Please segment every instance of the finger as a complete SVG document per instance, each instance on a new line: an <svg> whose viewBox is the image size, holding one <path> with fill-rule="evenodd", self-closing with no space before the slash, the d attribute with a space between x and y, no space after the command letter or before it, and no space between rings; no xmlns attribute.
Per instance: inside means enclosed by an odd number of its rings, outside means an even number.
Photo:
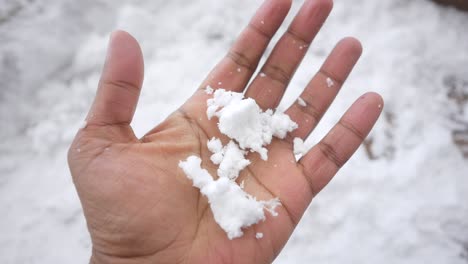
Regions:
<svg viewBox="0 0 468 264"><path fill-rule="evenodd" d="M88 124L103 125L129 124L133 117L140 93L141 87L143 81L144 69L142 53L138 43L134 38L124 31L116 31L111 35L108 48L106 61L103 69L96 96L87 119Z"/></svg>
<svg viewBox="0 0 468 264"><path fill-rule="evenodd" d="M262 56L271 39L281 25L291 6L291 0L266 0L257 11L246 28L242 32L231 48L228 53L211 72L206 79L202 82L201 89L205 89L208 84L213 88L218 88L222 87L228 90L239 92L243 91L248 82L255 71Z"/></svg>
<svg viewBox="0 0 468 264"><path fill-rule="evenodd" d="M246 96L254 98L263 109L271 108L272 109L277 107L289 82L306 53L310 44L322 26L331 11L333 4L332 0L307 0L304 4L294 19L289 28L276 45L262 69L260 74L255 78L247 91Z"/></svg>
<svg viewBox="0 0 468 264"><path fill-rule="evenodd" d="M311 193L314 196L324 188L338 171L354 153L366 137L377 120L383 108L383 101L380 95L373 93L367 93L355 102L330 132L300 160L298 164L302 165L304 175L310 185Z"/></svg>
<svg viewBox="0 0 468 264"><path fill-rule="evenodd" d="M319 71L312 79L302 93L297 101L287 109L286 113L299 125L299 128L292 132L287 138L292 138L298 137L305 139L316 126L336 96L345 80L346 80L362 53L362 47L359 41L353 38L345 38L338 43L326 60Z"/></svg>

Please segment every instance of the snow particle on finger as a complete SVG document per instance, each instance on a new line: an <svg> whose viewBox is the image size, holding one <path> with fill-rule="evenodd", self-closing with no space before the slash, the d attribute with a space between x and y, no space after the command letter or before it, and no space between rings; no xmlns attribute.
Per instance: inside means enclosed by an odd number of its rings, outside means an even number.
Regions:
<svg viewBox="0 0 468 264"><path fill-rule="evenodd" d="M256 239L260 239L263 238L263 233L258 232L257 234L256 232Z"/></svg>
<svg viewBox="0 0 468 264"><path fill-rule="evenodd" d="M333 87L335 83L334 82L330 77L327 77L326 81L327 83L327 85L329 88Z"/></svg>
<svg viewBox="0 0 468 264"><path fill-rule="evenodd" d="M303 107L306 107L307 105L307 104L300 96L297 100L298 104Z"/></svg>
<svg viewBox="0 0 468 264"><path fill-rule="evenodd" d="M205 93L210 95L213 94L214 90L209 84L205 89Z"/></svg>
<svg viewBox="0 0 468 264"><path fill-rule="evenodd" d="M294 154L297 155L303 156L304 155L307 153L307 149L305 145L303 140L301 138L295 137L293 141L294 147Z"/></svg>
<svg viewBox="0 0 468 264"><path fill-rule="evenodd" d="M85 129L86 128L88 124L86 120L84 120L80 126L80 129Z"/></svg>

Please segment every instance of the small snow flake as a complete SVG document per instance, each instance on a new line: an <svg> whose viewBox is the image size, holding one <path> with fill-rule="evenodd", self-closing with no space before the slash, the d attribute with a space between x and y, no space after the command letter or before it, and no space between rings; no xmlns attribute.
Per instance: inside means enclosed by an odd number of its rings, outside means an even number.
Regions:
<svg viewBox="0 0 468 264"><path fill-rule="evenodd" d="M330 88L334 86L334 82L331 78L327 77L326 82L327 82L327 86Z"/></svg>
<svg viewBox="0 0 468 264"><path fill-rule="evenodd" d="M307 105L307 104L300 96L297 100L298 104L303 107L306 107Z"/></svg>
<svg viewBox="0 0 468 264"><path fill-rule="evenodd" d="M307 152L307 148L304 143L304 142L301 138L295 137L293 143L294 141L294 154L300 156L302 156L306 154Z"/></svg>
<svg viewBox="0 0 468 264"><path fill-rule="evenodd" d="M213 94L214 90L211 86L208 85L205 89L205 93L211 95L209 94Z"/></svg>
<svg viewBox="0 0 468 264"><path fill-rule="evenodd" d="M261 232L257 233L256 234L256 238L259 239L263 238L263 233L259 233Z"/></svg>

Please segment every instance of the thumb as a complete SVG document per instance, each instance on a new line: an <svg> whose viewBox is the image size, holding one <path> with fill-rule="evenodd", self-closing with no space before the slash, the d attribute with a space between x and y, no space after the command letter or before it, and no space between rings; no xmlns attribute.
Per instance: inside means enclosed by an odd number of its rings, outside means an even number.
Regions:
<svg viewBox="0 0 468 264"><path fill-rule="evenodd" d="M133 117L139 97L144 75L144 67L141 49L137 41L129 33L122 31L117 31L111 34L108 48L106 61L102 73L96 96L87 118L88 125L129 125Z"/></svg>

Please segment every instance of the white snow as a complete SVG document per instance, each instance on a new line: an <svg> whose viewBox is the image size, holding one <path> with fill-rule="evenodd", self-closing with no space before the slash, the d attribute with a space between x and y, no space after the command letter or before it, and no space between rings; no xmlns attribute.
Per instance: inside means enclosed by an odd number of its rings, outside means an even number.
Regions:
<svg viewBox="0 0 468 264"><path fill-rule="evenodd" d="M208 85L205 89L206 94L210 95L213 94L214 90L211 86Z"/></svg>
<svg viewBox="0 0 468 264"><path fill-rule="evenodd" d="M327 86L330 88L334 86L334 82L331 78L327 77L326 80Z"/></svg>
<svg viewBox="0 0 468 264"><path fill-rule="evenodd" d="M87 127L88 123L86 120L85 121L84 120L80 126L80 129L85 129Z"/></svg>
<svg viewBox="0 0 468 264"><path fill-rule="evenodd" d="M239 145L241 149L250 149L251 151L259 153L263 161L268 159L267 150L264 146L270 144L273 136L282 139L290 132L297 128L297 124L290 119L286 114L276 112L274 114L272 110L262 111L253 99L249 98L243 98L243 94L223 90L225 89L219 89L215 91L213 98L208 100L207 116L210 120L214 115L220 119L218 125L220 132L235 140Z"/></svg>
<svg viewBox="0 0 468 264"><path fill-rule="evenodd" d="M256 238L259 239L263 238L264 234L259 232L257 233L256 234Z"/></svg>
<svg viewBox="0 0 468 264"><path fill-rule="evenodd" d="M207 99L207 116L210 120L214 115L219 118L218 129L230 138L239 142L240 146L232 139L225 147L219 138L213 138L207 142L207 148L213 153L210 159L215 165L219 165L217 172L218 180L214 181L207 171L201 168L201 158L192 155L185 161L181 161L179 165L183 170L187 177L192 180L195 187L199 188L201 193L207 197L216 222L224 229L230 239L240 237L243 233L241 228L248 227L265 219L263 209L270 211L272 215L276 216L275 207L281 204L278 198L264 202L257 202L256 198L244 192L244 182L239 186L235 181L243 169L251 163L246 157L247 150L259 152L264 160L268 158L265 146L270 143L273 135L284 138L287 133L298 127L286 114L274 113L270 110L263 112L253 99L249 98L244 99L243 94L219 89L214 92L213 98Z"/></svg>
<svg viewBox="0 0 468 264"><path fill-rule="evenodd" d="M307 104L300 96L297 100L298 104L303 107L306 107L307 105Z"/></svg>
<svg viewBox="0 0 468 264"><path fill-rule="evenodd" d="M221 140L217 138L213 138L207 142L207 147L211 152L215 154L218 153L222 154L223 146ZM219 164L220 162L221 161L217 162L213 161L215 164Z"/></svg>
<svg viewBox="0 0 468 264"><path fill-rule="evenodd" d="M216 180L206 170L201 168L201 159L195 156L191 156L185 161L180 161L179 166L192 181L194 186L200 189L200 192L207 198L215 220L226 233L229 239L237 238L243 235L242 228L246 228L261 221L265 220L264 209L270 211L275 217L275 209L278 205L278 201L275 199L268 201L257 201L255 198L243 191L243 189L233 181L225 177L221 177Z"/></svg>
<svg viewBox="0 0 468 264"><path fill-rule="evenodd" d="M239 172L243 170L247 166L250 164L250 160L245 159L246 151L240 149L238 145L234 141L230 141L227 145L223 147L219 139L214 138L208 142L208 149L214 154L211 156L211 160L214 164L219 165L217 173L219 177L226 177L232 180L236 180L239 175Z"/></svg>
<svg viewBox="0 0 468 264"><path fill-rule="evenodd" d="M303 140L300 138L296 137L295 139L294 137L293 144L294 154L298 156L302 156L306 154L308 150L308 149L305 145Z"/></svg>
<svg viewBox="0 0 468 264"><path fill-rule="evenodd" d="M354 1L334 1L334 11L325 24L290 84L279 109L284 109L296 99L337 41L344 36L354 36L361 40L364 48L363 56L330 109L307 141L316 142L331 128L354 99L372 89L385 97L384 114L369 138L373 138L372 149L377 159L370 160L364 148L360 149L329 185L314 200L275 263L280 264L326 263L330 264L351 263L467 264L468 252L467 218L468 163L452 140L453 128L466 129L464 125L451 119L457 112L454 102L447 97L447 80L468 81L467 14L451 8L441 8L429 1L379 0L358 0ZM142 136L176 109L191 95L249 20L250 16L262 1L241 0L153 1L104 0L99 1L50 0L46 1L3 1L0 5L0 120L3 125L0 130L0 206L2 213L0 220L0 263L85 263L89 261L91 243L77 195L66 164L66 151L93 99L105 53L109 32L116 28L127 29L142 43L146 67L144 88L132 126L138 136ZM457 116L466 124L468 117L468 109L465 103L463 115ZM293 1L292 15L304 1ZM286 23L279 31L287 30Z"/></svg>

